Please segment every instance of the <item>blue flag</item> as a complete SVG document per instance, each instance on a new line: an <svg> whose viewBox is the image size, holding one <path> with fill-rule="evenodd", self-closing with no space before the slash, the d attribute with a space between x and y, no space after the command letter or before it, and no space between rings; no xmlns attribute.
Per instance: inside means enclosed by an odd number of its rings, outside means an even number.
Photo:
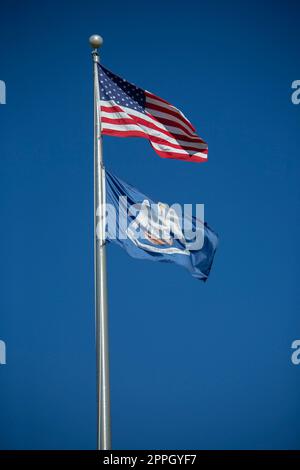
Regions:
<svg viewBox="0 0 300 470"><path fill-rule="evenodd" d="M198 212L202 215L201 209L204 206L197 207L197 217L191 214L191 205L184 205L174 204L170 206L161 202L155 203L148 197L132 186L124 182L106 170L106 240L116 243L125 249L130 256L141 259L174 263L184 267L196 278L205 281L209 275L218 242L218 238L214 231L200 219Z"/></svg>

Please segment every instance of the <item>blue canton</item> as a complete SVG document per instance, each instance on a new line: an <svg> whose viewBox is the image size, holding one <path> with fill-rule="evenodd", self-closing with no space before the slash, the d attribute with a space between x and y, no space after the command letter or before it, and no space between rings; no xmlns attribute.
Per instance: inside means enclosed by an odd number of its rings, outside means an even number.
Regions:
<svg viewBox="0 0 300 470"><path fill-rule="evenodd" d="M108 101L112 100L118 105L124 107L130 108L139 112L145 113L145 92L140 88L132 84L99 65L99 70L100 92L101 100Z"/></svg>

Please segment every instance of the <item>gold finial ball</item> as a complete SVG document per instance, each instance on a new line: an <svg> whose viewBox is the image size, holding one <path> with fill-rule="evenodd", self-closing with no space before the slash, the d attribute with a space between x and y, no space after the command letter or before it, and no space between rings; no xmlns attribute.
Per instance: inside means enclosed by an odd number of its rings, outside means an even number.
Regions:
<svg viewBox="0 0 300 470"><path fill-rule="evenodd" d="M103 42L103 38L99 35L95 35L97 34L90 36L89 41L90 44L92 48L96 49L102 46Z"/></svg>

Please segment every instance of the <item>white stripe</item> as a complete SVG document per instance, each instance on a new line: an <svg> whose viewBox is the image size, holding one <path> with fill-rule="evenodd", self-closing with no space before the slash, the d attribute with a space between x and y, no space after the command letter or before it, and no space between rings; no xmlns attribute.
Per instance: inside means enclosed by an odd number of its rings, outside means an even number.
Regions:
<svg viewBox="0 0 300 470"><path fill-rule="evenodd" d="M117 111L113 113L108 112L104 111L101 111L101 117L106 117L112 119L130 119L131 117L130 115L124 112L119 112Z"/></svg>
<svg viewBox="0 0 300 470"><path fill-rule="evenodd" d="M179 112L179 110L174 106L168 103L165 103L157 99L156 99L155 95L151 94L151 97L150 97L146 95L146 102L152 103L152 104L160 106L167 109L171 109L171 110ZM146 92L149 93L151 92Z"/></svg>
<svg viewBox="0 0 300 470"><path fill-rule="evenodd" d="M154 129L148 127L139 123L140 124L134 124L134 120L132 124L108 124L111 125L117 126L116 129L119 130L125 129L132 130L143 130L146 134L155 135L155 136L164 140L168 142L176 144L177 142L176 140ZM105 116L113 119L114 113L105 113L111 115L109 116ZM107 125L107 123L103 122L102 125L103 126ZM126 115L127 119L129 117L130 119L130 116ZM119 113L115 116L118 117L120 113ZM102 115L104 114L102 111Z"/></svg>
<svg viewBox="0 0 300 470"><path fill-rule="evenodd" d="M136 125L135 126L134 121L132 124L111 124L122 127L120 130L127 128L128 125L131 128L127 129L132 131L131 126L133 125L137 128L141 129L148 134L153 135L160 138L169 143L176 145L180 145L184 147L188 146L199 150L208 148L206 143L192 142L188 142L176 139L166 135L162 133L157 130L150 128L145 125L140 124ZM101 117L106 117L112 119L122 119L124 118L127 119L132 117L126 113L122 112L110 113L103 111L101 113ZM106 125L109 123L102 122L102 127L103 129L105 124ZM146 115L139 113L142 118ZM151 122L155 122L154 120L148 119Z"/></svg>
<svg viewBox="0 0 300 470"><path fill-rule="evenodd" d="M114 124L102 122L102 129L116 130L121 131L137 131L142 132L141 127L138 125L132 125L126 124L124 125Z"/></svg>
<svg viewBox="0 0 300 470"><path fill-rule="evenodd" d="M163 124L157 121L147 114L145 114L127 107L119 105L113 101L105 101L101 100L101 106L111 107L116 106L120 107L124 113L124 117L136 116L147 121L152 123L158 127L170 133L179 134L187 137L192 140L199 140L198 135L192 136L183 130L176 127L163 125ZM121 114L119 111L114 113L106 113L112 116L116 114ZM102 111L101 114L104 115L105 111ZM106 117L111 117L107 115Z"/></svg>
<svg viewBox="0 0 300 470"><path fill-rule="evenodd" d="M184 120L178 118L173 116L173 115L159 111L150 108L146 108L147 112L153 115L154 116L165 118L172 121L176 122L180 124L190 133L195 136L196 136L195 132L193 132L191 128L186 124L185 124Z"/></svg>
<svg viewBox="0 0 300 470"><path fill-rule="evenodd" d="M148 102L162 107L177 112L192 126L191 121L190 123L189 119L183 114L184 113L174 106L168 103L165 103L157 99L156 96L151 93L147 91L147 93L150 93L151 95L151 99L150 97L146 95L146 104L148 100Z"/></svg>
<svg viewBox="0 0 300 470"><path fill-rule="evenodd" d="M173 153L185 155L190 155L203 158L207 158L207 155L201 152L194 152L190 150L185 150L175 149L171 147L163 145L164 144L159 144L152 142L151 143L154 148L155 148L164 152L168 152Z"/></svg>
<svg viewBox="0 0 300 470"><path fill-rule="evenodd" d="M164 152L174 153L182 155L191 155L195 157L199 157L207 159L207 154L205 154L201 152L194 152L190 150L176 149L173 148L166 145L156 143L152 141L151 140L151 144L154 148ZM123 126L119 125L104 123L102 123L102 129L114 130L121 131L137 131L141 132L141 130L140 126L136 125L127 125L127 124Z"/></svg>

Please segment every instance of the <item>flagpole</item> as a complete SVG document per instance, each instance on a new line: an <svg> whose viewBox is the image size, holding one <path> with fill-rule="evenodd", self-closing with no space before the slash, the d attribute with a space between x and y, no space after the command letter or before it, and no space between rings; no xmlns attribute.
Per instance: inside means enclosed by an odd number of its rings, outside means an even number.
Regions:
<svg viewBox="0 0 300 470"><path fill-rule="evenodd" d="M106 255L104 218L102 217L102 209L106 201L105 190L102 146L101 125L100 92L98 73L98 65L100 62L98 51L104 41L100 35L92 35L89 40L92 50L94 78L94 229L95 233L94 250L95 294L96 354L97 382L97 450L111 450L110 396L109 371L108 323L107 294L106 267Z"/></svg>

